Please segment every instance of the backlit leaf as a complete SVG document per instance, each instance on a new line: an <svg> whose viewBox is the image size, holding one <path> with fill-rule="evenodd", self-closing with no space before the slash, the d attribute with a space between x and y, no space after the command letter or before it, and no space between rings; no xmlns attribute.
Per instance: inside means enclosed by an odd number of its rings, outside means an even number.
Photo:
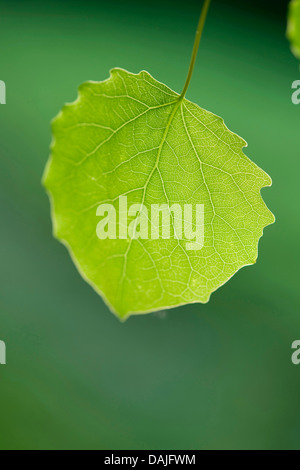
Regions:
<svg viewBox="0 0 300 470"><path fill-rule="evenodd" d="M290 40L293 52L296 57L300 59L300 0L292 0L289 5L288 24L288 28L287 32L289 40Z"/></svg>
<svg viewBox="0 0 300 470"><path fill-rule="evenodd" d="M67 246L80 273L95 289L121 319L135 313L144 313L195 302L207 303L212 292L225 283L243 266L256 263L258 243L265 227L275 221L260 195L261 188L272 185L270 177L245 156L242 150L247 144L243 139L228 130L221 118L184 99L144 71L136 75L120 69L113 69L109 79L102 82L88 82L80 86L78 98L75 103L66 105L54 121L52 153L44 175L44 183L50 195L55 236ZM119 218L119 199L120 195L127 196L128 204L144 204L148 209L153 204L204 205L204 247L200 250L187 250L187 240L177 238L175 220L171 220L171 239L98 239L96 229L99 219L95 213L101 203L113 203Z"/></svg>

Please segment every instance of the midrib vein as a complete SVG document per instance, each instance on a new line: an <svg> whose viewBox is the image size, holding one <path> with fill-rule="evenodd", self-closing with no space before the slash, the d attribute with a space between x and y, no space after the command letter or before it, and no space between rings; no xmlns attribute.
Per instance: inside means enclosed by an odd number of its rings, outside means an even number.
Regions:
<svg viewBox="0 0 300 470"><path fill-rule="evenodd" d="M162 150L163 147L171 125L175 115L182 101L183 100L179 99L178 100L169 118L164 132L162 138L161 142L159 146L155 163L153 168L149 175L149 176L145 184L141 206L141 208L144 203L147 189L153 175L157 169L159 164L161 154Z"/></svg>
<svg viewBox="0 0 300 470"><path fill-rule="evenodd" d="M155 163L152 170L149 175L146 182L144 187L143 196L141 204L140 209L141 210L145 201L147 189L153 175L158 168L159 163L162 150L171 125L175 115L178 109L182 102L182 98L179 97L169 118L159 146ZM127 262L128 255L131 248L134 237L132 237L129 242L128 246L124 255L124 263L122 275L120 280L119 285L121 289L121 293L120 298L123 299L124 284L124 280L126 276ZM134 232L136 228L138 217L134 220L136 221ZM154 266L155 269L155 263Z"/></svg>

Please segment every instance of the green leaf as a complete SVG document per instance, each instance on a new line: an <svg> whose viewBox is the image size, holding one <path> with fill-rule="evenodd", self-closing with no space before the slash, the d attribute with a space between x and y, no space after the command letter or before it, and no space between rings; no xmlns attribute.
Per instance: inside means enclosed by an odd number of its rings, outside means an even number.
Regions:
<svg viewBox="0 0 300 470"><path fill-rule="evenodd" d="M295 56L300 59L300 0L292 0L289 6L288 21L288 25L287 34L292 46L292 50Z"/></svg>
<svg viewBox="0 0 300 470"><path fill-rule="evenodd" d="M66 105L53 123L53 136L52 155L45 171L44 182L52 200L52 214L55 236L67 246L80 273L104 299L114 313L123 319L132 314L148 312L196 302L207 303L212 292L225 283L242 267L256 262L258 243L265 226L274 222L274 217L261 199L260 188L271 185L270 177L245 156L242 150L247 144L243 139L228 130L222 119L183 98L145 72L133 74L121 69L113 69L109 79L102 82L88 82L80 86L78 98L75 103ZM200 250L187 250L187 240L178 239L175 219L171 219L171 239L99 239L95 233L99 218L95 213L101 203L113 203L119 219L119 196L127 196L128 204L143 204L148 208L153 204L193 204L204 204L204 247Z"/></svg>

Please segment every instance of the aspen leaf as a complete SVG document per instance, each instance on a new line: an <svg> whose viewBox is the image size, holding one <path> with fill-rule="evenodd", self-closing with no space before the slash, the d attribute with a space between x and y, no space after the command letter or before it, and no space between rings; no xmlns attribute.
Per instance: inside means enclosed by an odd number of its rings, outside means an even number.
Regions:
<svg viewBox="0 0 300 470"><path fill-rule="evenodd" d="M52 201L52 216L55 236L67 246L80 273L104 299L114 313L123 319L132 314L149 312L195 302L207 303L212 292L225 283L242 267L256 262L259 240L265 227L274 222L274 217L265 204L260 194L261 188L272 185L270 177L242 153L246 143L242 138L228 130L222 119L182 97L144 71L133 74L121 69L113 69L109 78L102 82L87 82L80 86L78 99L72 104L67 104L53 123L53 136L52 153L43 180ZM110 204L114 208L117 231L127 232L119 222L121 217L120 196L127 198L128 207L135 204L149 208L154 204L204 206L203 232L204 236L202 249L187 249L187 240L179 238L175 229L176 221L170 217L171 225L170 237L154 239L132 238L100 239L95 231L98 223L97 210L101 204ZM159 220L161 230L164 221Z"/></svg>
<svg viewBox="0 0 300 470"><path fill-rule="evenodd" d="M287 34L289 39L291 43L292 50L295 56L300 59L300 0L292 0L289 6L288 21L288 25Z"/></svg>

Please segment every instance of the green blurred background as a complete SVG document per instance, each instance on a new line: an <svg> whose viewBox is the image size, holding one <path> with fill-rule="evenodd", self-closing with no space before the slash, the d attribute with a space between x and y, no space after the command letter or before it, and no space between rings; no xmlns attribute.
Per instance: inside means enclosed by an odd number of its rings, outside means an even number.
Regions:
<svg viewBox="0 0 300 470"><path fill-rule="evenodd" d="M80 278L65 248L52 238L49 203L40 181L49 152L50 122L65 102L76 99L78 85L85 80L102 80L108 77L109 69L117 65L135 73L145 68L157 79L180 93L184 83L201 5L200 1L72 1L0 1L0 77L7 85L7 104L0 106L0 191L1 225L0 243L1 265L0 338L7 344L7 366L0 366L0 449L300 449L300 368L291 363L291 342L300 338L299 289L299 237L300 225L298 213L300 107L291 103L291 83L299 78L299 68L285 38L286 3L260 1L242 2L213 0L208 22L188 95L189 99L224 118L227 126L249 142L246 154L273 177L273 188L263 190L264 199L277 218L276 224L267 228L261 241L258 263L242 270L213 295L209 304L188 306L159 314L130 318L124 325L119 322L89 286Z"/></svg>

